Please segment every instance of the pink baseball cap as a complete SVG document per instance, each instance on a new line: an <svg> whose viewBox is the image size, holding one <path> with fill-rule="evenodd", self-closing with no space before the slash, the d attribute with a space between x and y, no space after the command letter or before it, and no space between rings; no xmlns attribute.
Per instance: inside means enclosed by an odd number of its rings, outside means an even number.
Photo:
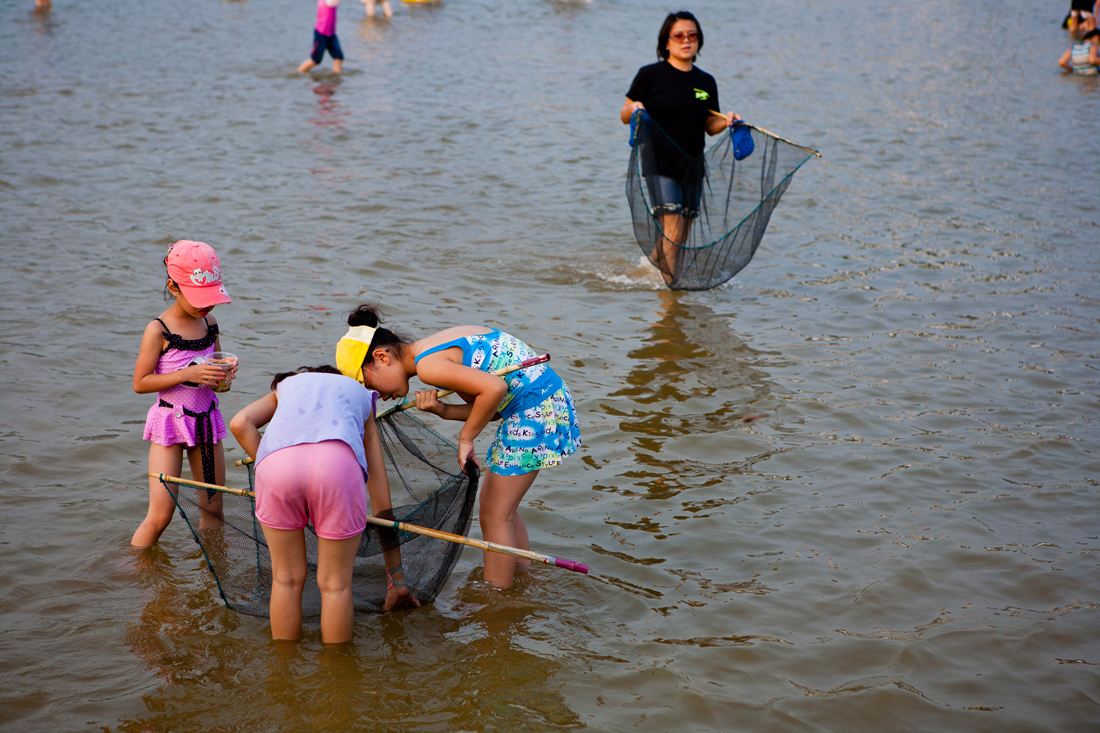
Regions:
<svg viewBox="0 0 1100 733"><path fill-rule="evenodd" d="M171 245L165 261L168 277L176 283L183 293L188 303L197 308L204 308L233 302L222 282L220 267L220 259L211 247L205 243L187 240L181 240Z"/></svg>

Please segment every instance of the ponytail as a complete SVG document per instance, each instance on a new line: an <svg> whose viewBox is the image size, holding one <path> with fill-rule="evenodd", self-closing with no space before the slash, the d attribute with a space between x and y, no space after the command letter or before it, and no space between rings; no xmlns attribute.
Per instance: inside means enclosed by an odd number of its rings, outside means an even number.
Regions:
<svg viewBox="0 0 1100 733"><path fill-rule="evenodd" d="M384 319L380 310L368 304L361 304L347 316L347 322L350 327L367 326L376 329L369 347L365 363L373 363L373 351L378 348L390 347L399 358L403 355L405 346L411 344L411 340L407 337L380 326Z"/></svg>

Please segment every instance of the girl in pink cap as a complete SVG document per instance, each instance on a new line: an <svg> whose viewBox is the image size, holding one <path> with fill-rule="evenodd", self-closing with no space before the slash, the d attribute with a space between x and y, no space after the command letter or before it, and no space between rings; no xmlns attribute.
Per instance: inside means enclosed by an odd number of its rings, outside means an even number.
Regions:
<svg viewBox="0 0 1100 733"><path fill-rule="evenodd" d="M143 438L150 441L149 472L179 477L185 448L193 477L201 476L205 483L224 484L224 457L221 442L226 430L212 386L227 378L221 368L206 362L214 352L220 350L218 324L209 314L217 304L230 303L231 299L221 280L220 261L213 249L205 243L183 240L172 245L166 258L167 276L166 293L175 297L175 303L146 326L133 374L133 390L140 394L158 393L158 401L149 409ZM150 478L150 501L147 515L132 538L132 545L141 548L155 544L171 520L175 507L174 501L159 480ZM205 508L215 517L220 517L221 496L208 491ZM232 365L228 378L232 379L237 367Z"/></svg>

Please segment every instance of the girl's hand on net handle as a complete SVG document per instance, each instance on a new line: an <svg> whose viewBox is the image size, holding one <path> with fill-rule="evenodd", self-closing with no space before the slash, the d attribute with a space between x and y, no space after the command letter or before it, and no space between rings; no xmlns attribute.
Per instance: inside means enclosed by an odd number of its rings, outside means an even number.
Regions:
<svg viewBox="0 0 1100 733"><path fill-rule="evenodd" d="M447 407L445 403L440 402L437 396L437 390L427 390L415 392L415 400L417 409L443 417Z"/></svg>

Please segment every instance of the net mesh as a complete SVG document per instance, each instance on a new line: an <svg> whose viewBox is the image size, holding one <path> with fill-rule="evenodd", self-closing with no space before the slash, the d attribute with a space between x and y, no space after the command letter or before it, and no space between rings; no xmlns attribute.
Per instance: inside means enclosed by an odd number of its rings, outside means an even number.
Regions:
<svg viewBox="0 0 1100 733"><path fill-rule="evenodd" d="M638 112L632 122L631 142L632 148L626 186L636 239L644 255L660 270L670 290L699 290L712 288L729 280L749 263L760 244L772 213L796 172L814 153L747 125L737 125L700 157L687 156L646 114ZM668 201L678 199L689 214L685 217L669 208ZM751 135L751 146L742 141L735 143L735 136ZM678 194L669 195L669 182L678 186Z"/></svg>
<svg viewBox="0 0 1100 733"><path fill-rule="evenodd" d="M396 520L463 536L468 535L478 484L477 468L470 462L465 473L458 470L457 447L407 412L390 412L377 419ZM230 608L249 615L268 616L272 576L271 559L251 496L209 490L184 483L164 480L165 485L202 550L224 603ZM464 547L460 544L368 524L361 537L354 566L352 586L355 610L365 612L382 612L388 583L383 556L383 538L391 543L396 534L406 585L422 605L434 600L448 579ZM308 572L303 597L303 617L319 616L322 601L316 579L317 537L310 524L305 533ZM249 494L254 490L254 469L249 465Z"/></svg>

